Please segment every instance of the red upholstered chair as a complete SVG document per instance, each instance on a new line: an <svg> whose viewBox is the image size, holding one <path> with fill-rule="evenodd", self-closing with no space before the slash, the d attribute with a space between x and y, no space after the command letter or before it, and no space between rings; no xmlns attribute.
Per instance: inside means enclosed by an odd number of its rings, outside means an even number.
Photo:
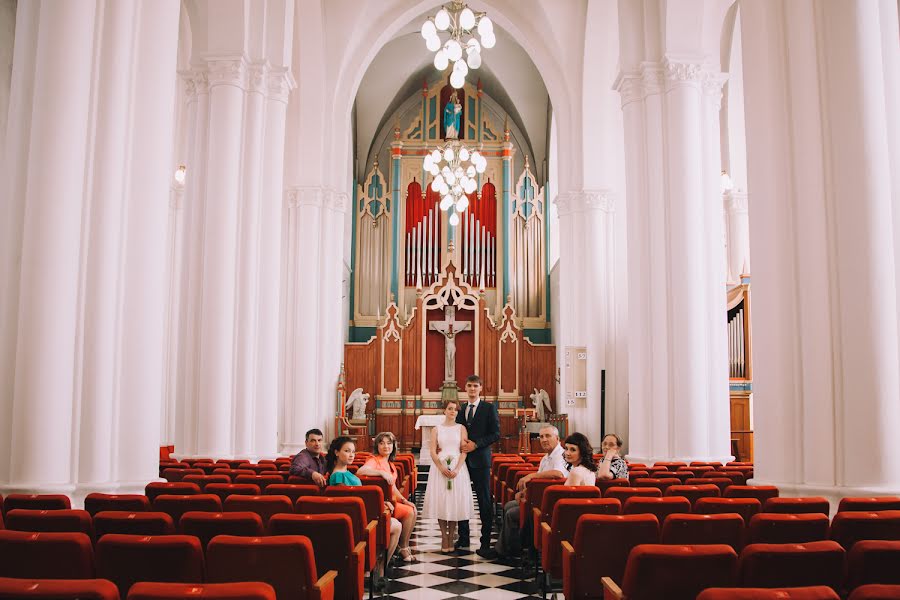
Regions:
<svg viewBox="0 0 900 600"><path fill-rule="evenodd" d="M831 538L843 546L845 550L850 551L856 542L862 540L900 540L900 511L888 510L873 512L840 512L835 515L832 521Z"/></svg>
<svg viewBox="0 0 900 600"><path fill-rule="evenodd" d="M712 469L720 469L724 466L721 462L717 461L693 461L688 465L691 467L698 467L709 466L714 468Z"/></svg>
<svg viewBox="0 0 900 600"><path fill-rule="evenodd" d="M659 536L659 526L655 515L642 514L638 515L585 515L577 522L574 543L562 542L563 589L566 600L597 598L603 598L603 593L598 583L599 577L609 577L616 581L621 581L629 554L637 545L657 543Z"/></svg>
<svg viewBox="0 0 900 600"><path fill-rule="evenodd" d="M391 513L386 508L382 489L377 486L365 486L331 486L325 489L325 495L333 497L351 497L361 498L365 505L365 522L376 521L376 551L382 554L386 562L390 538Z"/></svg>
<svg viewBox="0 0 900 600"><path fill-rule="evenodd" d="M732 485L723 492L723 496L727 498L756 498L762 505L767 499L780 496L777 486L740 486Z"/></svg>
<svg viewBox="0 0 900 600"><path fill-rule="evenodd" d="M82 533L39 533L0 530L0 577L60 579L90 579L95 577L94 554L90 538Z"/></svg>
<svg viewBox="0 0 900 600"><path fill-rule="evenodd" d="M631 497L662 497L662 493L659 488L651 487L637 488L639 487L613 487L608 489L604 492L603 497L608 498L613 498L617 499L624 505Z"/></svg>
<svg viewBox="0 0 900 600"><path fill-rule="evenodd" d="M181 461L182 462L192 466L198 463L214 463L213 459L208 457L192 457L190 458L182 458Z"/></svg>
<svg viewBox="0 0 900 600"><path fill-rule="evenodd" d="M275 484L281 484L285 483L285 479L281 475L275 474L262 474L258 475L239 475L234 478L234 483L243 484L257 484L263 492L267 486Z"/></svg>
<svg viewBox="0 0 900 600"><path fill-rule="evenodd" d="M290 499L286 496L268 495L253 496L235 495L231 495L226 500L224 504L224 512L253 512L259 515L263 522L263 526L266 527L272 515L284 513L293 513L294 509Z"/></svg>
<svg viewBox="0 0 900 600"><path fill-rule="evenodd" d="M631 487L630 480L622 478L620 479L596 479L596 485L601 492L601 496L606 496L608 489L616 487Z"/></svg>
<svg viewBox="0 0 900 600"><path fill-rule="evenodd" d="M649 498L635 497L629 498L626 502L623 508L623 514L655 514L661 525L664 525L665 520L668 515L676 513L691 513L691 504L686 498L674 496L668 497L647 497Z"/></svg>
<svg viewBox="0 0 900 600"><path fill-rule="evenodd" d="M274 588L267 583L257 582L212 583L198 584L140 582L133 585L128 595L128 600L177 600L189 598L198 598L222 600L277 600Z"/></svg>
<svg viewBox="0 0 900 600"><path fill-rule="evenodd" d="M37 598L60 600L120 600L119 592L115 585L105 579L54 579L12 578L0 577L0 599L14 599Z"/></svg>
<svg viewBox="0 0 900 600"><path fill-rule="evenodd" d="M818 513L830 515L830 503L825 497L777 497L767 499L763 505L762 511L764 513L799 514L813 514Z"/></svg>
<svg viewBox="0 0 900 600"><path fill-rule="evenodd" d="M578 520L585 515L620 515L622 507L620 502L615 499L589 498L562 498L555 503L550 523L542 522L541 541L541 566L545 575L541 578L541 588L544 593L552 587L552 579L562 579L562 542L573 543Z"/></svg>
<svg viewBox="0 0 900 600"><path fill-rule="evenodd" d="M214 494L182 495L168 495L164 494L156 497L152 503L154 511L168 513L172 518L173 522L177 527L182 515L189 511L218 512L222 512L222 503L219 497Z"/></svg>
<svg viewBox="0 0 900 600"><path fill-rule="evenodd" d="M255 471L247 469L243 469L229 468L223 466L214 470L213 473L215 475L225 475L229 477L231 483L233 483L235 478L239 475L256 475Z"/></svg>
<svg viewBox="0 0 900 600"><path fill-rule="evenodd" d="M731 546L738 553L743 546L745 525L742 517L736 513L726 514L688 514L676 513L668 516L663 524L660 543L670 545L719 544L725 544Z"/></svg>
<svg viewBox="0 0 900 600"><path fill-rule="evenodd" d="M208 512L190 511L184 513L180 518L179 530L186 535L196 536L200 541L202 548L206 548L210 540L218 535L226 535L250 537L257 537L265 534L262 518L254 512Z"/></svg>
<svg viewBox="0 0 900 600"><path fill-rule="evenodd" d="M87 511L70 509L54 510L41 510L15 509L6 514L5 527L10 530L38 532L78 532L86 534L93 540L94 534L91 516Z"/></svg>
<svg viewBox="0 0 900 600"><path fill-rule="evenodd" d="M287 481L288 484L311 485L317 485L312 479L295 475L289 475Z"/></svg>
<svg viewBox="0 0 900 600"><path fill-rule="evenodd" d="M885 584L900 585L900 541L870 540L864 540L854 544L848 555L848 572L847 589L853 589L861 585L872 584Z"/></svg>
<svg viewBox="0 0 900 600"><path fill-rule="evenodd" d="M274 466L270 464L254 464L245 462L240 464L237 468L242 469L251 470L258 474L270 471L277 470Z"/></svg>
<svg viewBox="0 0 900 600"><path fill-rule="evenodd" d="M764 543L775 544L800 543L829 540L829 519L827 515L819 513L803 514L758 513L751 518L748 531L748 544Z"/></svg>
<svg viewBox="0 0 900 600"><path fill-rule="evenodd" d="M848 600L896 600L900 599L900 585L892 585L870 584L855 589L848 598Z"/></svg>
<svg viewBox="0 0 900 600"><path fill-rule="evenodd" d="M699 498L694 505L694 512L700 514L711 514L734 513L740 514L746 523L749 523L752 516L760 511L761 504L759 500L754 498Z"/></svg>
<svg viewBox="0 0 900 600"><path fill-rule="evenodd" d="M724 477L714 477L699 477L689 478L683 483L686 485L716 485L720 490L723 496L725 494L726 490L734 485L734 483L730 478Z"/></svg>
<svg viewBox="0 0 900 600"><path fill-rule="evenodd" d="M524 497L519 501L520 517L519 524L520 530L525 529L525 523L532 519L533 511L534 507L540 507L544 492L550 485L558 485L563 481L559 478L545 478L533 478L526 484Z"/></svg>
<svg viewBox="0 0 900 600"><path fill-rule="evenodd" d="M224 505L227 498L232 495L255 496L260 495L261 491L258 485L254 484L216 483L209 483L204 493L210 494L214 494L218 496Z"/></svg>
<svg viewBox="0 0 900 600"><path fill-rule="evenodd" d="M70 500L67 496L59 494L10 494L5 499L2 505L4 515L10 511L16 509L45 510L52 510L71 509L71 504Z"/></svg>
<svg viewBox="0 0 900 600"><path fill-rule="evenodd" d="M685 472L690 472L694 474L694 477L700 478L710 476L709 473L715 472L715 467L710 466L706 465L700 466L691 466L681 467L676 471Z"/></svg>
<svg viewBox="0 0 900 600"><path fill-rule="evenodd" d="M135 494L113 494L91 493L86 496L84 502L85 509L92 517L102 511L119 511L142 512L151 510L151 503L147 496Z"/></svg>
<svg viewBox="0 0 900 600"><path fill-rule="evenodd" d="M244 464L250 464L250 461L247 459L241 459L217 459L215 464L227 465L227 468L235 469Z"/></svg>
<svg viewBox="0 0 900 600"><path fill-rule="evenodd" d="M263 495L278 495L287 496L291 501L293 506L299 498L303 496L316 496L321 494L322 490L319 486L315 485L287 484L273 484L266 487L263 491Z"/></svg>
<svg viewBox="0 0 900 600"><path fill-rule="evenodd" d="M741 554L739 566L741 586L750 587L797 587L823 585L831 587L837 591L843 583L845 554L844 549L834 541L818 541L801 544L751 544L745 547Z"/></svg>
<svg viewBox="0 0 900 600"><path fill-rule="evenodd" d="M365 544L361 542L354 544L352 523L346 514L291 514L274 515L269 524L269 535L302 535L308 537L315 549L317 571L323 572L333 570L338 574L335 580L335 597L359 600L364 596L365 566Z"/></svg>
<svg viewBox="0 0 900 600"><path fill-rule="evenodd" d="M712 474L716 477L723 477L731 479L733 485L747 485L747 478L745 474L739 471L725 470L717 470Z"/></svg>
<svg viewBox="0 0 900 600"><path fill-rule="evenodd" d="M382 476L361 476L360 481L363 486L378 486L382 491L383 496L386 501L390 501L393 496L392 487ZM335 487L343 487L341 486L332 486Z"/></svg>
<svg viewBox="0 0 900 600"><path fill-rule="evenodd" d="M885 496L881 497L850 497L844 498L839 502L838 512L868 512L888 510L900 510L900 497L892 496Z"/></svg>
<svg viewBox="0 0 900 600"><path fill-rule="evenodd" d="M729 587L736 583L735 570L738 556L730 545L691 545L673 546L654 544L646 544L634 548L629 556L621 587L610 577L602 577L605 598L625 598L631 600L652 600L664 598L668 600L694 600L702 590L712 587Z"/></svg>
<svg viewBox="0 0 900 600"><path fill-rule="evenodd" d="M645 478L636 480L632 486L639 488L657 488L664 494L666 490L673 485L680 485L681 481L677 478L669 477L661 477L659 478Z"/></svg>
<svg viewBox="0 0 900 600"><path fill-rule="evenodd" d="M515 467L528 467L529 465L521 459L517 461L509 461L501 462L496 465L496 472L493 476L491 482L491 492L495 503L500 503L502 496L502 488L505 481L506 475L509 469Z"/></svg>
<svg viewBox="0 0 900 600"><path fill-rule="evenodd" d="M629 469L628 474L628 478L629 482L633 483L636 479L641 479L650 478L651 476L649 472L645 470L633 470Z"/></svg>
<svg viewBox="0 0 900 600"><path fill-rule="evenodd" d="M686 482L691 479L696 479L696 476L692 472L688 471L679 471L675 472L669 472L662 474L657 475L661 477L671 478L675 478L679 480L680 485L686 485Z"/></svg>
<svg viewBox="0 0 900 600"><path fill-rule="evenodd" d="M151 505L156 497L164 494L173 495L192 495L201 493L200 487L196 484L184 482L152 482L145 486L145 494L149 500Z"/></svg>
<svg viewBox="0 0 900 600"><path fill-rule="evenodd" d="M110 533L138 535L170 535L175 533L175 526L171 516L163 512L101 511L94 516L93 522L96 540L100 540L102 536Z"/></svg>
<svg viewBox="0 0 900 600"><path fill-rule="evenodd" d="M553 485L546 488L542 496L541 509L533 509L533 543L536 551L541 551L542 531L542 523L550 524L555 504L563 498L600 498L600 490L594 486L575 486Z"/></svg>
<svg viewBox="0 0 900 600"><path fill-rule="evenodd" d="M267 583L273 587L279 600L289 599L308 600L332 600L334 596L334 580L337 575L336 571L327 571L319 578L312 544L309 538L302 536L273 536L248 538L231 536L217 536L207 546L207 578L209 582L218 583L245 581L259 581Z"/></svg>
<svg viewBox="0 0 900 600"><path fill-rule="evenodd" d="M697 600L841 600L836 592L827 586L813 586L809 587L777 588L709 588L697 595Z"/></svg>
<svg viewBox="0 0 900 600"><path fill-rule="evenodd" d="M500 487L500 495L497 499L502 506L514 498L518 480L528 474L537 472L537 468L529 463L516 465L507 469L505 478Z"/></svg>
<svg viewBox="0 0 900 600"><path fill-rule="evenodd" d="M168 482L173 483L183 481L184 478L190 475L203 475L205 474L203 470L198 468L187 468L179 467L175 468L169 467L162 470L160 476Z"/></svg>
<svg viewBox="0 0 900 600"><path fill-rule="evenodd" d="M676 461L662 461L654 463L653 468L664 468L669 471L677 471L682 468L687 467L687 463Z"/></svg>
<svg viewBox="0 0 900 600"><path fill-rule="evenodd" d="M690 502L692 507L697 499L707 497L719 497L721 492L717 485L673 485L666 489L664 496L678 496L686 498Z"/></svg>
<svg viewBox="0 0 900 600"><path fill-rule="evenodd" d="M365 571L370 571L374 568L377 558L377 520L366 521L366 510L364 501L358 497L335 497L331 496L311 497L307 496L299 499L295 506L297 514L345 514L349 516L353 524L354 546L365 541Z"/></svg>
<svg viewBox="0 0 900 600"><path fill-rule="evenodd" d="M203 475L189 475L183 478L182 481L198 484L202 492L206 493L206 485L215 483L224 484L231 484L231 479L228 475L220 474L207 474Z"/></svg>
<svg viewBox="0 0 900 600"><path fill-rule="evenodd" d="M107 534L99 539L96 546L97 576L114 582L119 589L121 597L125 597L133 584L140 581L185 583L202 583L204 568L203 553L199 540L195 536L177 535L151 536L116 534Z"/></svg>

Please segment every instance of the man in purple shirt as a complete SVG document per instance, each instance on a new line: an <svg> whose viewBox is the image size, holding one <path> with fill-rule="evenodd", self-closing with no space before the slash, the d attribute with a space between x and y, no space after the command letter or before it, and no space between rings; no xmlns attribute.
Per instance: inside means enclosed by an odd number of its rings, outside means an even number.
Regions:
<svg viewBox="0 0 900 600"><path fill-rule="evenodd" d="M312 479L315 483L321 487L325 486L327 482L325 475L325 457L322 452L324 445L323 432L318 429L311 429L305 433L305 449L296 454L292 462L290 469L290 474Z"/></svg>

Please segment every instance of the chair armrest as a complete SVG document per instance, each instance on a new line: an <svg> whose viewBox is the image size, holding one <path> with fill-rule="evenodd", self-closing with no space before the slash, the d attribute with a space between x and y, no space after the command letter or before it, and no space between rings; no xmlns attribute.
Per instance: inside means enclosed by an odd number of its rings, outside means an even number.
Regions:
<svg viewBox="0 0 900 600"><path fill-rule="evenodd" d="M362 598L364 595L365 567L365 542L359 542L353 549L349 558L349 569L356 587L358 597Z"/></svg>
<svg viewBox="0 0 900 600"><path fill-rule="evenodd" d="M540 522L540 537L541 541L540 548L542 549L547 548L549 551L543 554L549 554L550 544L551 540L552 530L549 524L545 522Z"/></svg>
<svg viewBox="0 0 900 600"><path fill-rule="evenodd" d="M538 508L533 508L533 542L534 548L538 551L540 551L541 535L540 536L541 527L540 529L541 519L541 510Z"/></svg>
<svg viewBox="0 0 900 600"><path fill-rule="evenodd" d="M337 570L328 570L314 585L314 597L318 600L334 600L334 581L337 575Z"/></svg>
<svg viewBox="0 0 900 600"><path fill-rule="evenodd" d="M623 597L623 593L620 587L609 577L602 577L601 581L603 586L604 600L621 600Z"/></svg>
<svg viewBox="0 0 900 600"><path fill-rule="evenodd" d="M562 554L563 593L565 598L574 598L575 576L576 555L571 543L565 540L561 542Z"/></svg>
<svg viewBox="0 0 900 600"><path fill-rule="evenodd" d="M373 520L366 525L365 532L365 537L367 541L367 565L368 569L373 569L377 559L377 521Z"/></svg>
<svg viewBox="0 0 900 600"><path fill-rule="evenodd" d="M519 526L520 530L524 529L527 517L527 510L528 506L523 494L523 496L518 502L519 510Z"/></svg>

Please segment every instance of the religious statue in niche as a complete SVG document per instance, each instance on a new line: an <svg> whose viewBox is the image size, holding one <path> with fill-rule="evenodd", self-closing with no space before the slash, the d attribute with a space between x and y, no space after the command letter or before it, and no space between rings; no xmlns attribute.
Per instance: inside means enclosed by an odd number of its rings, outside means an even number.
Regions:
<svg viewBox="0 0 900 600"><path fill-rule="evenodd" d="M444 109L445 139L459 139L461 123L462 106L458 99L457 93L454 89Z"/></svg>
<svg viewBox="0 0 900 600"><path fill-rule="evenodd" d="M549 395L546 390L535 388L533 394L529 396L536 411L538 422L545 422L546 417L552 412Z"/></svg>
<svg viewBox="0 0 900 600"><path fill-rule="evenodd" d="M455 307L448 305L445 309L445 319L442 321L433 321L429 323L429 329L441 333L445 338L445 385L450 384L456 385L455 366L456 345L455 338L458 333L472 329L472 323L467 321L455 321Z"/></svg>
<svg viewBox="0 0 900 600"><path fill-rule="evenodd" d="M356 388L350 395L345 404L345 414L354 420L364 420L366 417L365 409L369 399L370 395L366 393L363 393L363 388Z"/></svg>

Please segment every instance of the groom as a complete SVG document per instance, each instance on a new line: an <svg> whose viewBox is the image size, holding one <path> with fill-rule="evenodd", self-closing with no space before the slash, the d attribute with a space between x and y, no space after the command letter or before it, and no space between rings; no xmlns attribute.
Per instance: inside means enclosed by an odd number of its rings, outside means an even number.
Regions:
<svg viewBox="0 0 900 600"><path fill-rule="evenodd" d="M468 441L462 444L461 451L466 452L466 463L478 502L481 522L481 547L475 552L481 557L491 559L497 556L491 545L491 534L493 522L493 505L490 495L490 472L492 452L490 446L500 438L500 426L497 408L492 404L480 398L483 383L478 375L470 375L467 379L465 389L468 401L457 416L457 423L465 426L468 434ZM455 545L456 549L464 549L469 547L470 530L468 521L461 521L459 525L459 539Z"/></svg>

